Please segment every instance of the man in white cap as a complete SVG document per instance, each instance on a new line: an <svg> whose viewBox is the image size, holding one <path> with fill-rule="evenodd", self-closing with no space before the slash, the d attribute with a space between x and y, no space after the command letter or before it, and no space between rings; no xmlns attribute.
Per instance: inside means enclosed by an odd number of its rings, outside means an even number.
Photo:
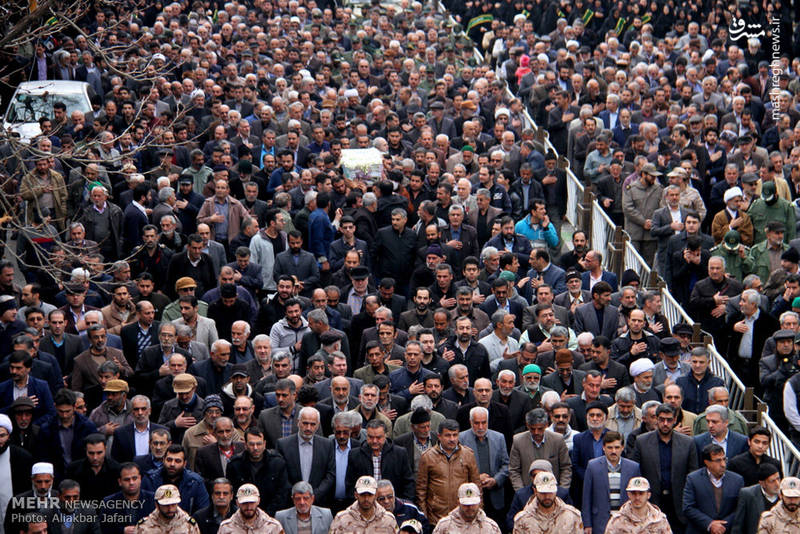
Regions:
<svg viewBox="0 0 800 534"><path fill-rule="evenodd" d="M661 396L659 392L653 388L654 364L650 359L645 358L641 358L630 364L630 374L633 380L633 388L636 398L636 406L640 407L646 402L650 400L661 402Z"/></svg>
<svg viewBox="0 0 800 534"><path fill-rule="evenodd" d="M671 534L671 528L665 514L656 506L648 502L651 494L648 480L643 477L634 477L628 483L626 489L628 501L623 504L618 512L613 513L611 518L606 527L606 532L617 534Z"/></svg>
<svg viewBox="0 0 800 534"><path fill-rule="evenodd" d="M723 199L725 204L725 208L714 215L711 230L711 234L714 239L715 243L719 244L729 230L735 230L739 232L741 242L746 246L753 245L754 230L751 218L742 208L743 197L743 193L740 187L734 186L724 192Z"/></svg>
<svg viewBox="0 0 800 534"><path fill-rule="evenodd" d="M476 484L469 482L460 485L458 492L459 506L453 510L446 516L440 520L434 530L434 534L489 534L500 533L500 529L495 521L489 518L481 507L481 492Z"/></svg>
<svg viewBox="0 0 800 534"><path fill-rule="evenodd" d="M170 483L158 487L155 494L156 509L149 515L138 523L136 527L136 534L201 534L195 519L178 506L181 501L179 489Z"/></svg>
<svg viewBox="0 0 800 534"><path fill-rule="evenodd" d="M54 473L54 465L47 462L34 463L30 470L31 489L19 494L13 494L18 498L9 501L2 509L5 513L3 520L3 525L5 533L19 532L24 526L21 519L25 515L38 509L53 509L58 501L58 492L53 489ZM30 507L34 502L36 506Z"/></svg>
<svg viewBox="0 0 800 534"><path fill-rule="evenodd" d="M583 534L583 527L580 511L572 506L566 504L556 495L558 487L556 479L552 473L544 471L537 474L534 480L535 497L529 501L522 511L515 516L513 534Z"/></svg>
<svg viewBox="0 0 800 534"><path fill-rule="evenodd" d="M260 492L256 486L250 483L241 485L237 492L237 498L238 510L228 519L222 522L217 534L246 534L252 532L257 532L261 534L283 534L284 531L280 523L258 507L260 502Z"/></svg>
<svg viewBox="0 0 800 534"><path fill-rule="evenodd" d="M759 522L757 534L785 534L794 533L800 531L800 480L796 477L786 477L781 481L780 488L780 502L770 510L763 513Z"/></svg>
<svg viewBox="0 0 800 534"><path fill-rule="evenodd" d="M356 532L370 532L370 534L394 534L399 530L396 521L392 514L376 503L377 482L372 476L362 476L356 481L355 488L356 502L337 514L330 527L330 534L350 534Z"/></svg>

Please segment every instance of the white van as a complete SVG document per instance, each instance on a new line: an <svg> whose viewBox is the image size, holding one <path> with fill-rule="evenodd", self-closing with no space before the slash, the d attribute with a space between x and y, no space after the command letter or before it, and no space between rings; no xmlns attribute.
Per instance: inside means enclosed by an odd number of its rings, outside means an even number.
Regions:
<svg viewBox="0 0 800 534"><path fill-rule="evenodd" d="M92 110L90 99L93 91L88 83L77 81L45 80L24 82L19 85L6 111L3 121L3 129L7 132L18 132L23 142L28 142L41 133L38 121L42 116L53 118L53 104L57 102L65 103L67 116L77 110L85 113Z"/></svg>

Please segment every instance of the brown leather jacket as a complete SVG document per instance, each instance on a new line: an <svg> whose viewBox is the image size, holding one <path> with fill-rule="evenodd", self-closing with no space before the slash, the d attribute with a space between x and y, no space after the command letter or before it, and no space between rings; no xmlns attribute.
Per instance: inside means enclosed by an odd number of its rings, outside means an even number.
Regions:
<svg viewBox="0 0 800 534"><path fill-rule="evenodd" d="M420 458L417 477L416 492L417 502L421 510L428 518L430 523L434 525L458 506L458 489L461 484L469 482L479 484L479 471L474 453L470 448L460 445L449 458L438 445L424 452Z"/></svg>

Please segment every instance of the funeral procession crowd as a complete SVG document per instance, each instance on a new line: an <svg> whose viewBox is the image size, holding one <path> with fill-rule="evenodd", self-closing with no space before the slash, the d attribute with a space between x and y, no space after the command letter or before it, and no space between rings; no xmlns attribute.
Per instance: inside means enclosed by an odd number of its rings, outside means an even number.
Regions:
<svg viewBox="0 0 800 534"><path fill-rule="evenodd" d="M769 452L779 435L732 407L730 382L711 371L712 353L698 338L698 324L736 376L766 404L771 420L800 449L800 2L546 0L337 2L330 0L205 0L90 2L82 18L3 57L16 70L4 79L3 102L21 82L86 82L91 108L84 112L55 97L36 119L40 133L28 140L5 131L0 138L0 182L4 205L0 270L0 529L7 534L269 534L381 533L451 534L800 534L800 480ZM666 319L660 289L633 270L609 268L610 245L569 224L568 170L596 195L598 203L697 325Z"/></svg>

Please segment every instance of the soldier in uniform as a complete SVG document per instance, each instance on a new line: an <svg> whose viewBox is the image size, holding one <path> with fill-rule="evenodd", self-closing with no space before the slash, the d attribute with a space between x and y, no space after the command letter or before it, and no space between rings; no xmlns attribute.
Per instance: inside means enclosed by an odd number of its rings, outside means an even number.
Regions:
<svg viewBox="0 0 800 534"><path fill-rule="evenodd" d="M648 502L651 495L649 481L643 477L635 477L629 481L626 489L629 500L620 507L619 511L612 513L612 516L605 530L610 534L671 534L671 528L665 514L656 506Z"/></svg>
<svg viewBox="0 0 800 534"><path fill-rule="evenodd" d="M554 474L544 471L537 474L534 480L535 495L522 510L515 516L513 534L583 534L583 527L580 511L574 507L566 504L556 495L558 487Z"/></svg>
<svg viewBox="0 0 800 534"><path fill-rule="evenodd" d="M458 490L459 506L453 510L445 517L440 520L432 534L500 534L500 530L496 522L488 517L481 507L481 493L476 483L463 483Z"/></svg>
<svg viewBox="0 0 800 534"><path fill-rule="evenodd" d="M284 534L284 530L278 521L259 508L260 498L260 492L256 486L250 483L241 485L237 492L237 498L238 510L228 519L221 523L218 534L245 534L256 531L260 534Z"/></svg>
<svg viewBox="0 0 800 534"><path fill-rule="evenodd" d="M754 229L754 245L766 239L765 230L768 221L780 221L785 226L784 242L788 244L795 236L795 215L793 206L787 201L776 194L776 187L774 182L765 182L762 187L761 196L753 200L748 210Z"/></svg>
<svg viewBox="0 0 800 534"><path fill-rule="evenodd" d="M356 502L337 514L330 527L330 534L348 534L359 532L374 534L394 534L398 532L398 527L394 516L376 503L377 482L372 476L361 476L355 484L355 492Z"/></svg>
<svg viewBox="0 0 800 534"><path fill-rule="evenodd" d="M757 534L787 534L800 532L800 479L793 477L786 477L781 481L780 490L780 502L770 510L762 513L758 526Z"/></svg>
<svg viewBox="0 0 800 534"><path fill-rule="evenodd" d="M158 486L155 495L156 509L149 515L138 523L136 527L136 534L201 534L195 519L177 505L182 501L178 488L170 484Z"/></svg>
<svg viewBox="0 0 800 534"><path fill-rule="evenodd" d="M749 248L741 243L739 231L735 230L729 230L725 235L723 241L710 249L711 257L718 256L724 259L727 273L741 282L745 275L745 261L749 252Z"/></svg>

